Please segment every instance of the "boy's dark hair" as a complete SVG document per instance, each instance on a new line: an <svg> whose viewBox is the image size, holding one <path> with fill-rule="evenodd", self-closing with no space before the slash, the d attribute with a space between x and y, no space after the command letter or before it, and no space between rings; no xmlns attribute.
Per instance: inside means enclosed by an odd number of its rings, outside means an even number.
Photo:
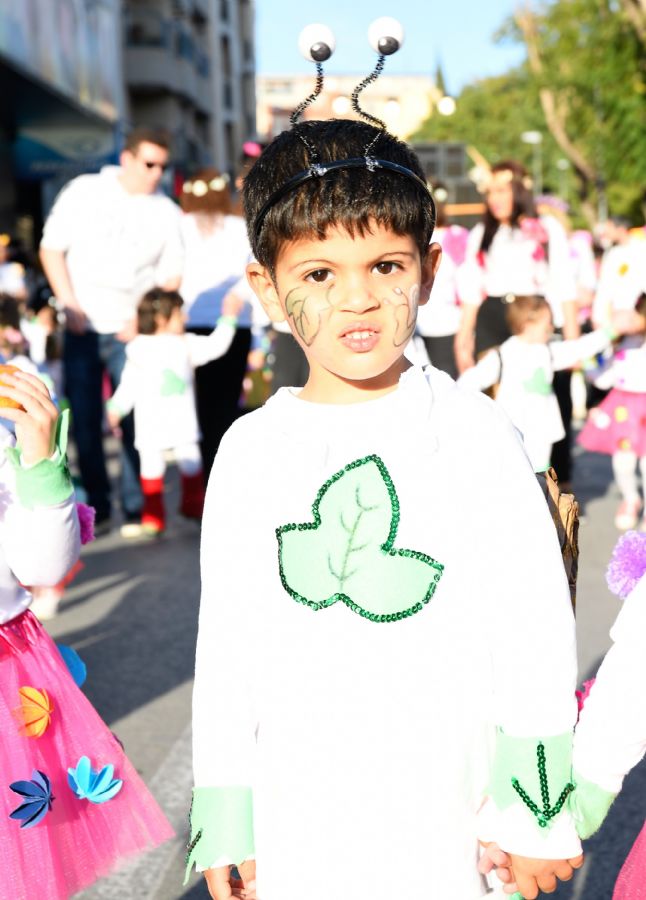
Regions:
<svg viewBox="0 0 646 900"><path fill-rule="evenodd" d="M646 293L641 293L636 302L635 310L641 317L646 317Z"/></svg>
<svg viewBox="0 0 646 900"><path fill-rule="evenodd" d="M352 235L369 233L372 220L400 235L412 235L419 249L421 257L425 258L435 225L431 198L411 179L387 170L363 168L341 169L308 180L278 200L268 211L258 237L253 230L259 212L272 194L293 176L306 169L314 162L301 137L317 150L319 163L365 156L369 143L378 138L370 153L376 157L397 163L409 169L425 181L424 173L414 152L395 137L364 122L334 119L327 121L306 121L278 135L264 151L244 179L243 202L250 242L257 260L273 272L281 245L286 242L307 237L325 238L328 227L344 227Z"/></svg>
<svg viewBox="0 0 646 900"><path fill-rule="evenodd" d="M548 302L544 297L536 295L528 295L526 296L517 296L513 302L509 304L506 310L506 319L510 330L513 335L521 334L528 323L535 320L539 314L545 310L552 311Z"/></svg>
<svg viewBox="0 0 646 900"><path fill-rule="evenodd" d="M177 291L170 291L157 287L148 291L142 298L137 308L138 324L138 333L145 335L151 335L156 333L156 316L160 315L166 320L170 319L174 309L183 306L183 299Z"/></svg>
<svg viewBox="0 0 646 900"><path fill-rule="evenodd" d="M170 150L170 137L167 131L161 128L141 126L135 128L129 132L125 140L123 149L135 154L142 143L150 143L167 150Z"/></svg>
<svg viewBox="0 0 646 900"><path fill-rule="evenodd" d="M511 186L513 198L513 205L510 223L512 227L518 227L520 218L524 216L534 218L538 215L531 188L528 184L528 174L526 168L520 163L514 160L503 160L491 167L491 174L506 171L511 173ZM493 215L487 205L483 219L484 225L484 230L480 248L481 252L487 252L501 223Z"/></svg>

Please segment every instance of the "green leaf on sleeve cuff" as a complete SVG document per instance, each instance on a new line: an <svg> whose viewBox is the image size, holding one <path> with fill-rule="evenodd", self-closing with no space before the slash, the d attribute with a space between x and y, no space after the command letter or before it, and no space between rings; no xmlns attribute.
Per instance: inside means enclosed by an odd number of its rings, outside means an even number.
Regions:
<svg viewBox="0 0 646 900"><path fill-rule="evenodd" d="M65 409L59 416L56 433L55 452L52 458L43 460L25 469L21 462L21 451L19 447L5 449L5 453L15 472L16 492L22 505L30 509L57 505L67 500L73 493L73 486L67 462L66 453L70 411Z"/></svg>
<svg viewBox="0 0 646 900"><path fill-rule="evenodd" d="M574 779L576 786L576 790L570 798L569 808L575 823L577 833L581 839L587 839L598 830L603 822L616 795L587 780L575 772Z"/></svg>
<svg viewBox="0 0 646 900"><path fill-rule="evenodd" d="M575 787L571 778L572 732L550 737L512 737L499 730L497 734L495 757L489 788L489 793L497 807L502 810L516 803L523 803L530 814L535 817L537 826L547 828L554 817L559 814L571 797Z"/></svg>
<svg viewBox="0 0 646 900"><path fill-rule="evenodd" d="M186 857L186 868L184 884L188 881L191 869L194 864L202 868L210 868L216 860L223 857L231 859L235 863L239 863L254 854L252 799L252 790L248 787L205 787L194 789L190 815L190 840Z"/></svg>

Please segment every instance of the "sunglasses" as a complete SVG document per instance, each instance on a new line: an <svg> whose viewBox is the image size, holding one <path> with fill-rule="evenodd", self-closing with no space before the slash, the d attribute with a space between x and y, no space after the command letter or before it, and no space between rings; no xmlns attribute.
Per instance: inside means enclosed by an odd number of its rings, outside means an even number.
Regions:
<svg viewBox="0 0 646 900"><path fill-rule="evenodd" d="M145 167L150 170L157 168L161 169L162 172L165 172L169 167L169 163L161 163L145 160L143 160Z"/></svg>

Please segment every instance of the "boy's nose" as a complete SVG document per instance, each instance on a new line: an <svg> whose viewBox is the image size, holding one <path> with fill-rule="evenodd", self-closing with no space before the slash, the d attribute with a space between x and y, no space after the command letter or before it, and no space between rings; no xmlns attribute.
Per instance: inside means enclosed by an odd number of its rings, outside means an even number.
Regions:
<svg viewBox="0 0 646 900"><path fill-rule="evenodd" d="M380 305L378 297L374 294L373 286L360 279L349 281L349 282L343 286L341 298L339 305L342 309L356 313L366 312L376 308Z"/></svg>

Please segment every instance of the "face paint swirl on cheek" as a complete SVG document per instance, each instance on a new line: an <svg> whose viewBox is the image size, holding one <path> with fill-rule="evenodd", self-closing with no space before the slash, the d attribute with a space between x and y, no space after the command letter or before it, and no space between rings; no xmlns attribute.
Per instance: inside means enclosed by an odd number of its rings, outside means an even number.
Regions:
<svg viewBox="0 0 646 900"><path fill-rule="evenodd" d="M408 341L414 332L417 315L419 296L419 285L414 284L407 293L399 287L393 289L394 298L385 298L386 303L392 310L395 318L396 326L393 342L396 347L400 347Z"/></svg>
<svg viewBox="0 0 646 900"><path fill-rule="evenodd" d="M295 288L286 295L285 302L285 308L287 315L291 320L295 331L307 346L311 346L320 330L323 315L331 310L332 306L330 298L331 287L323 293L312 292L307 288Z"/></svg>

